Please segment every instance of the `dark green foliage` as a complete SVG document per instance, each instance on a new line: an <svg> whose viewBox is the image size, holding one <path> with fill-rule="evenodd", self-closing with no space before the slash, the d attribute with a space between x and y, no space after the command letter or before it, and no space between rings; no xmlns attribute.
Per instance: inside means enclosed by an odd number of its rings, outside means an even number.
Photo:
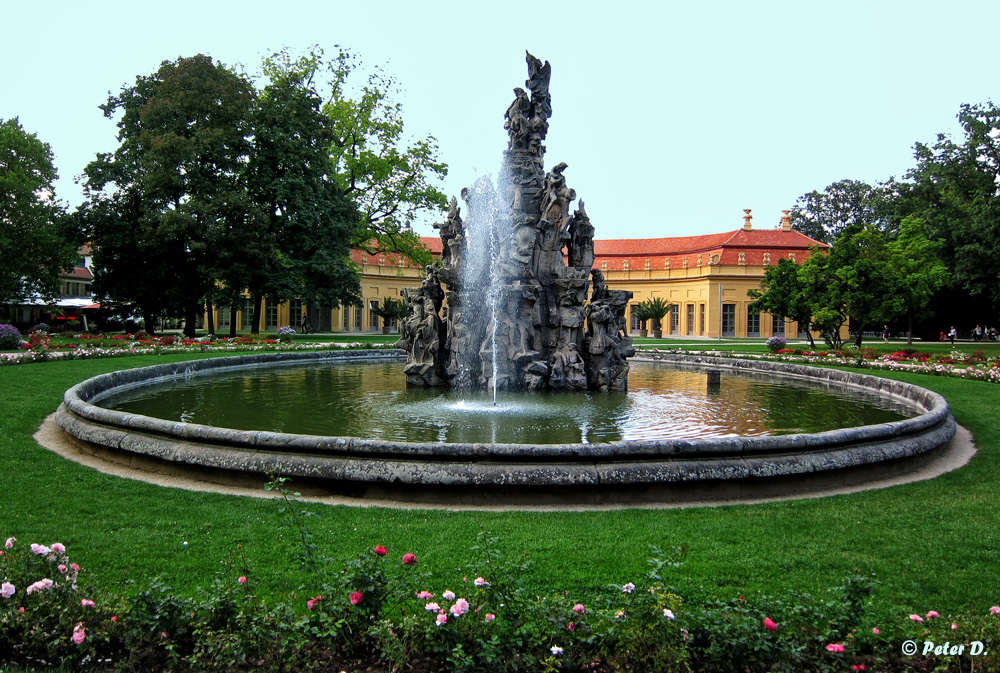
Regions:
<svg viewBox="0 0 1000 673"><path fill-rule="evenodd" d="M826 187L823 192L814 191L799 197L791 212L792 227L820 243L831 244L847 227L872 225L886 231L893 228L890 217L894 192L894 183L873 186L860 181L850 180L841 180Z"/></svg>
<svg viewBox="0 0 1000 673"><path fill-rule="evenodd" d="M73 268L76 262L79 233L74 230L76 222L67 216L52 187L57 177L50 146L24 130L17 119L0 120L0 261L0 301L17 303L36 294L46 298L57 296L60 272Z"/></svg>
<svg viewBox="0 0 1000 673"><path fill-rule="evenodd" d="M101 155L85 169L88 203L82 211L94 247L95 291L117 305L137 307L147 320L147 330L151 330L151 317L166 312L185 315L187 335L192 336L202 300L214 287L213 259L217 228L227 229L236 215L232 203L239 198L238 177L249 148L252 88L246 79L204 55L164 62L155 74L140 77L101 107L109 119L119 115L119 147L114 154Z"/></svg>

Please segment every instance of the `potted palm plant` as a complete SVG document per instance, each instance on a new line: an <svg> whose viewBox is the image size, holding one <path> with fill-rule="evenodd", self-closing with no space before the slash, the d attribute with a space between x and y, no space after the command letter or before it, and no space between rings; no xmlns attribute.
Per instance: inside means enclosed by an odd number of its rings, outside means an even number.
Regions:
<svg viewBox="0 0 1000 673"><path fill-rule="evenodd" d="M645 300L639 304L636 308L640 310L642 314L647 316L646 319L652 322L652 337L658 339L662 337L662 321L665 315L675 306L660 297L654 297Z"/></svg>
<svg viewBox="0 0 1000 673"><path fill-rule="evenodd" d="M648 307L644 302L632 306L632 317L640 322L640 327L639 334L640 338L644 338L648 336L647 322L651 320L651 316L649 312Z"/></svg>
<svg viewBox="0 0 1000 673"><path fill-rule="evenodd" d="M381 305L370 310L382 319L382 334L389 334L392 321L397 321L403 319L409 315L409 309L406 304L402 299L396 299L389 297L384 297Z"/></svg>

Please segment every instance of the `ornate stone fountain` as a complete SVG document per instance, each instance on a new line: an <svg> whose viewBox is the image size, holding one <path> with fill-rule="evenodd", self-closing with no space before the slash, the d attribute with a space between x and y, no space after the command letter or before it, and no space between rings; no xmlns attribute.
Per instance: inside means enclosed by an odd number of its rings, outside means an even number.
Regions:
<svg viewBox="0 0 1000 673"><path fill-rule="evenodd" d="M564 162L544 172L544 141L552 111L549 91L550 65L527 53L527 90L515 88L515 99L504 114L509 138L496 188L484 178L462 192L467 218L464 222L456 199L452 199L446 220L439 225L442 248L440 264L429 265L422 285L406 294L413 313L402 325L398 346L407 351L406 376L408 385L504 389L626 390L629 367L626 359L635 352L627 332L625 312L633 293L607 289L601 271L592 270L594 229L581 202L574 213L569 206L577 194L566 185Z"/></svg>

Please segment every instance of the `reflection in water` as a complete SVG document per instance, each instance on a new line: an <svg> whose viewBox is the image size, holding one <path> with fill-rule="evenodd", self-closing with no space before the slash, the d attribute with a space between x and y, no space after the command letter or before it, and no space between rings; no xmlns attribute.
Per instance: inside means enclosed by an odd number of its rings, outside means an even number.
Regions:
<svg viewBox="0 0 1000 673"><path fill-rule="evenodd" d="M101 401L101 406L172 420L241 429L435 443L472 442L543 444L731 436L750 436L810 432L893 421L912 414L904 408L854 390L817 387L791 380L724 372L719 385L709 387L705 371L634 362L629 379L630 392L585 394L543 393L501 395L495 405L491 395L427 388L407 389L400 364L379 362L250 368L137 387Z"/></svg>

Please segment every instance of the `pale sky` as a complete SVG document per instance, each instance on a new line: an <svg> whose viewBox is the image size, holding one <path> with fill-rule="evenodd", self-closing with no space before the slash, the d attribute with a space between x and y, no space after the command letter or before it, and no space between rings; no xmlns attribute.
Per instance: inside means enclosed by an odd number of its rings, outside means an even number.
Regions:
<svg viewBox="0 0 1000 673"><path fill-rule="evenodd" d="M998 90L993 32L996 2L862 1L573 2L495 3L381 0L377 2L258 2L55 2L6 4L0 45L0 120L18 116L24 128L52 146L60 176L56 195L72 208L83 200L74 179L98 152L114 150L116 127L97 108L114 92L157 69L161 61L203 53L254 72L263 55L280 48L345 45L371 65L381 65L399 80L407 133L435 136L450 173L442 188L451 197L482 173L496 173L506 141L502 115L526 77L525 50L551 63L553 110L547 141L546 168L565 160L567 181L584 201L599 238L643 238L708 234L740 228L744 208L752 208L755 228L773 228L800 195L845 178L873 182L903 175L913 164L913 144L960 131L955 118L960 104L986 102ZM429 226L419 227L421 235L434 235Z"/></svg>

